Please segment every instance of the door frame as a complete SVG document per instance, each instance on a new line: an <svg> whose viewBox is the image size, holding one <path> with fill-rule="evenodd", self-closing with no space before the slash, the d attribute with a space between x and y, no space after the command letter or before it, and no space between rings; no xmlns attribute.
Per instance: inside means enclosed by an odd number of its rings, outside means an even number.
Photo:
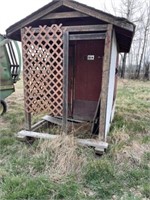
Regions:
<svg viewBox="0 0 150 200"><path fill-rule="evenodd" d="M68 75L69 57L69 41L74 40L85 40L90 39L88 40L95 39L105 39L106 37L106 33L108 26L109 25L85 25L83 26L73 26L63 27L63 67L63 112L62 125L63 123L62 129L63 127L63 132L67 134L68 124L67 126L68 110ZM81 32L79 35L78 32ZM95 32L99 32L100 33L95 33Z"/></svg>
<svg viewBox="0 0 150 200"><path fill-rule="evenodd" d="M94 115L99 97L101 90L102 74L102 70L104 51L104 40L102 37L102 39L75 40L75 42L70 41L69 46L69 60L70 58L70 54L73 58L73 54L76 57L74 63L69 61L69 74L68 78L69 82L68 98L69 116L70 117L74 119L85 121L93 121ZM94 60L90 61L87 60L85 55L95 55ZM70 112L71 110L71 101L73 104L72 109L72 113ZM70 85L72 79L74 84L75 85ZM71 98L71 90L73 93L72 100ZM81 53L83 57L81 60ZM71 68L74 67L74 70ZM84 87L86 87L86 91L85 89Z"/></svg>

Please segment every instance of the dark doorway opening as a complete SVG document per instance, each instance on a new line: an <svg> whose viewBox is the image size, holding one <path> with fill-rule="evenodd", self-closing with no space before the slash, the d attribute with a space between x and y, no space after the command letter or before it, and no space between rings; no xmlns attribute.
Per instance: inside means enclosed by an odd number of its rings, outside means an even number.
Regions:
<svg viewBox="0 0 150 200"><path fill-rule="evenodd" d="M70 41L69 46L69 64L68 87L68 105L69 111L68 116L77 119L89 121L92 121L94 116L97 104L100 94L101 90L102 76L102 69L104 50L104 40L86 40L82 41L78 40L80 41Z"/></svg>

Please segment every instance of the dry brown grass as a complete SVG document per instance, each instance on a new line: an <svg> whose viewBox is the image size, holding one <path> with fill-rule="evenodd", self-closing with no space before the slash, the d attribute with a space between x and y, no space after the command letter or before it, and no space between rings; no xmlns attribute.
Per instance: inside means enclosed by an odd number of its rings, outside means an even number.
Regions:
<svg viewBox="0 0 150 200"><path fill-rule="evenodd" d="M150 134L137 134L137 139L135 140L131 140L130 136L131 138L132 133L126 131L125 127L121 128L123 129L114 130L111 136L110 143L111 141L112 147L111 151L115 159L116 163L120 164L118 165L123 165L125 164L131 167L135 165L139 165L142 163L144 154L150 152L150 145L148 144L142 143L141 137L145 136ZM138 138L139 136L140 140Z"/></svg>
<svg viewBox="0 0 150 200"><path fill-rule="evenodd" d="M53 140L44 140L46 141L41 140L37 148L37 155L41 154L45 154L45 152L48 152L52 157L52 162L51 166L47 165L46 164L45 170L46 174L48 174L51 179L55 181L59 181L65 177L74 174L78 179L81 178L81 173L83 168L87 163L87 156L85 156L85 152L82 148L77 145L73 135L68 136L64 135L62 135L57 138Z"/></svg>
<svg viewBox="0 0 150 200"><path fill-rule="evenodd" d="M127 142L129 139L130 138L129 133L127 133L124 127L123 128L114 130L111 136L111 143L114 144L119 144L121 142Z"/></svg>
<svg viewBox="0 0 150 200"><path fill-rule="evenodd" d="M119 163L123 163L123 164L127 161L128 166L140 165L142 162L144 154L150 152L150 145L148 144L140 144L139 142L135 141L133 141L129 146L125 146L122 150L117 153L117 160Z"/></svg>
<svg viewBox="0 0 150 200"><path fill-rule="evenodd" d="M0 119L0 126L4 128L2 129L7 129L7 125L5 120L1 118Z"/></svg>

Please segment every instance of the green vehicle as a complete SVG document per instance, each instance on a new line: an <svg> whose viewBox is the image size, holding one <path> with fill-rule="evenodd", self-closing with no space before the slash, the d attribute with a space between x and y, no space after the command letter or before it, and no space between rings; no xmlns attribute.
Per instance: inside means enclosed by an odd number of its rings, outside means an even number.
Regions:
<svg viewBox="0 0 150 200"><path fill-rule="evenodd" d="M2 35L0 33L0 115L3 115L7 110L7 106L5 100L8 96L12 94L15 90L14 84L19 80L19 77L21 69L21 56L18 44L16 41L13 41L6 38ZM17 54L17 58L16 56Z"/></svg>

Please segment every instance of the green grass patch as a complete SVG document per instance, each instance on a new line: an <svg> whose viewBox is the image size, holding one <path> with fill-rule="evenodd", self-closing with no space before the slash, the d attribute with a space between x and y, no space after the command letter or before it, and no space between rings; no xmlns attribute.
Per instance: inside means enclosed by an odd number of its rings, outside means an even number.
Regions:
<svg viewBox="0 0 150 200"><path fill-rule="evenodd" d="M142 193L146 198L150 198L150 186L149 182L147 183L145 183L143 184Z"/></svg>
<svg viewBox="0 0 150 200"><path fill-rule="evenodd" d="M116 172L114 163L109 160L104 158L105 159L102 159L91 162L87 168L87 171L85 176L86 184L90 189L95 191L95 198L98 199L111 199L113 195L118 194L118 195L122 193L122 185L121 185L117 175Z"/></svg>
<svg viewBox="0 0 150 200"><path fill-rule="evenodd" d="M93 150L78 148L73 151L67 151L71 148L69 139L67 144L60 141L57 148L57 144L47 144L37 139L32 145L16 141L15 134L24 127L24 114L22 90L22 83L17 82L16 92L8 98L8 112L2 118L0 124L1 128L0 135L0 199L5 200L57 200L61 199L68 200L126 200L141 200L145 198L150 199L150 192L149 181L150 173L149 174L150 153L149 149L150 143L150 125L149 121L150 117L150 91L149 82L131 81L124 80L123 82L119 81L117 98L116 111L115 117L112 124L109 136L109 147L105 155L101 157L97 157L93 155ZM71 168L74 163L77 171L73 170L68 174L65 168L67 165ZM54 125L51 130L47 129L46 131L59 133L60 131ZM35 116L33 120L35 122L39 120L40 116ZM84 158L86 165L82 165ZM62 152L64 156L59 157ZM58 168L60 174L56 173ZM55 161L58 165L53 165ZM79 169L78 163L81 165Z"/></svg>
<svg viewBox="0 0 150 200"><path fill-rule="evenodd" d="M7 177L3 182L2 189L5 191L3 199L6 200L12 200L31 199L48 199L49 196L53 194L53 192L55 189L54 185L47 179L42 177L35 177L17 176L13 176L11 177Z"/></svg>
<svg viewBox="0 0 150 200"><path fill-rule="evenodd" d="M51 181L47 178L43 176L34 177L24 176L9 176L3 180L3 182L2 189L5 191L2 197L2 200L30 200L37 200L41 199L45 200L52 199L64 199L68 200L73 199L80 199L81 195L79 191L79 187L80 188L78 183L71 179L66 181L62 183L55 183Z"/></svg>

